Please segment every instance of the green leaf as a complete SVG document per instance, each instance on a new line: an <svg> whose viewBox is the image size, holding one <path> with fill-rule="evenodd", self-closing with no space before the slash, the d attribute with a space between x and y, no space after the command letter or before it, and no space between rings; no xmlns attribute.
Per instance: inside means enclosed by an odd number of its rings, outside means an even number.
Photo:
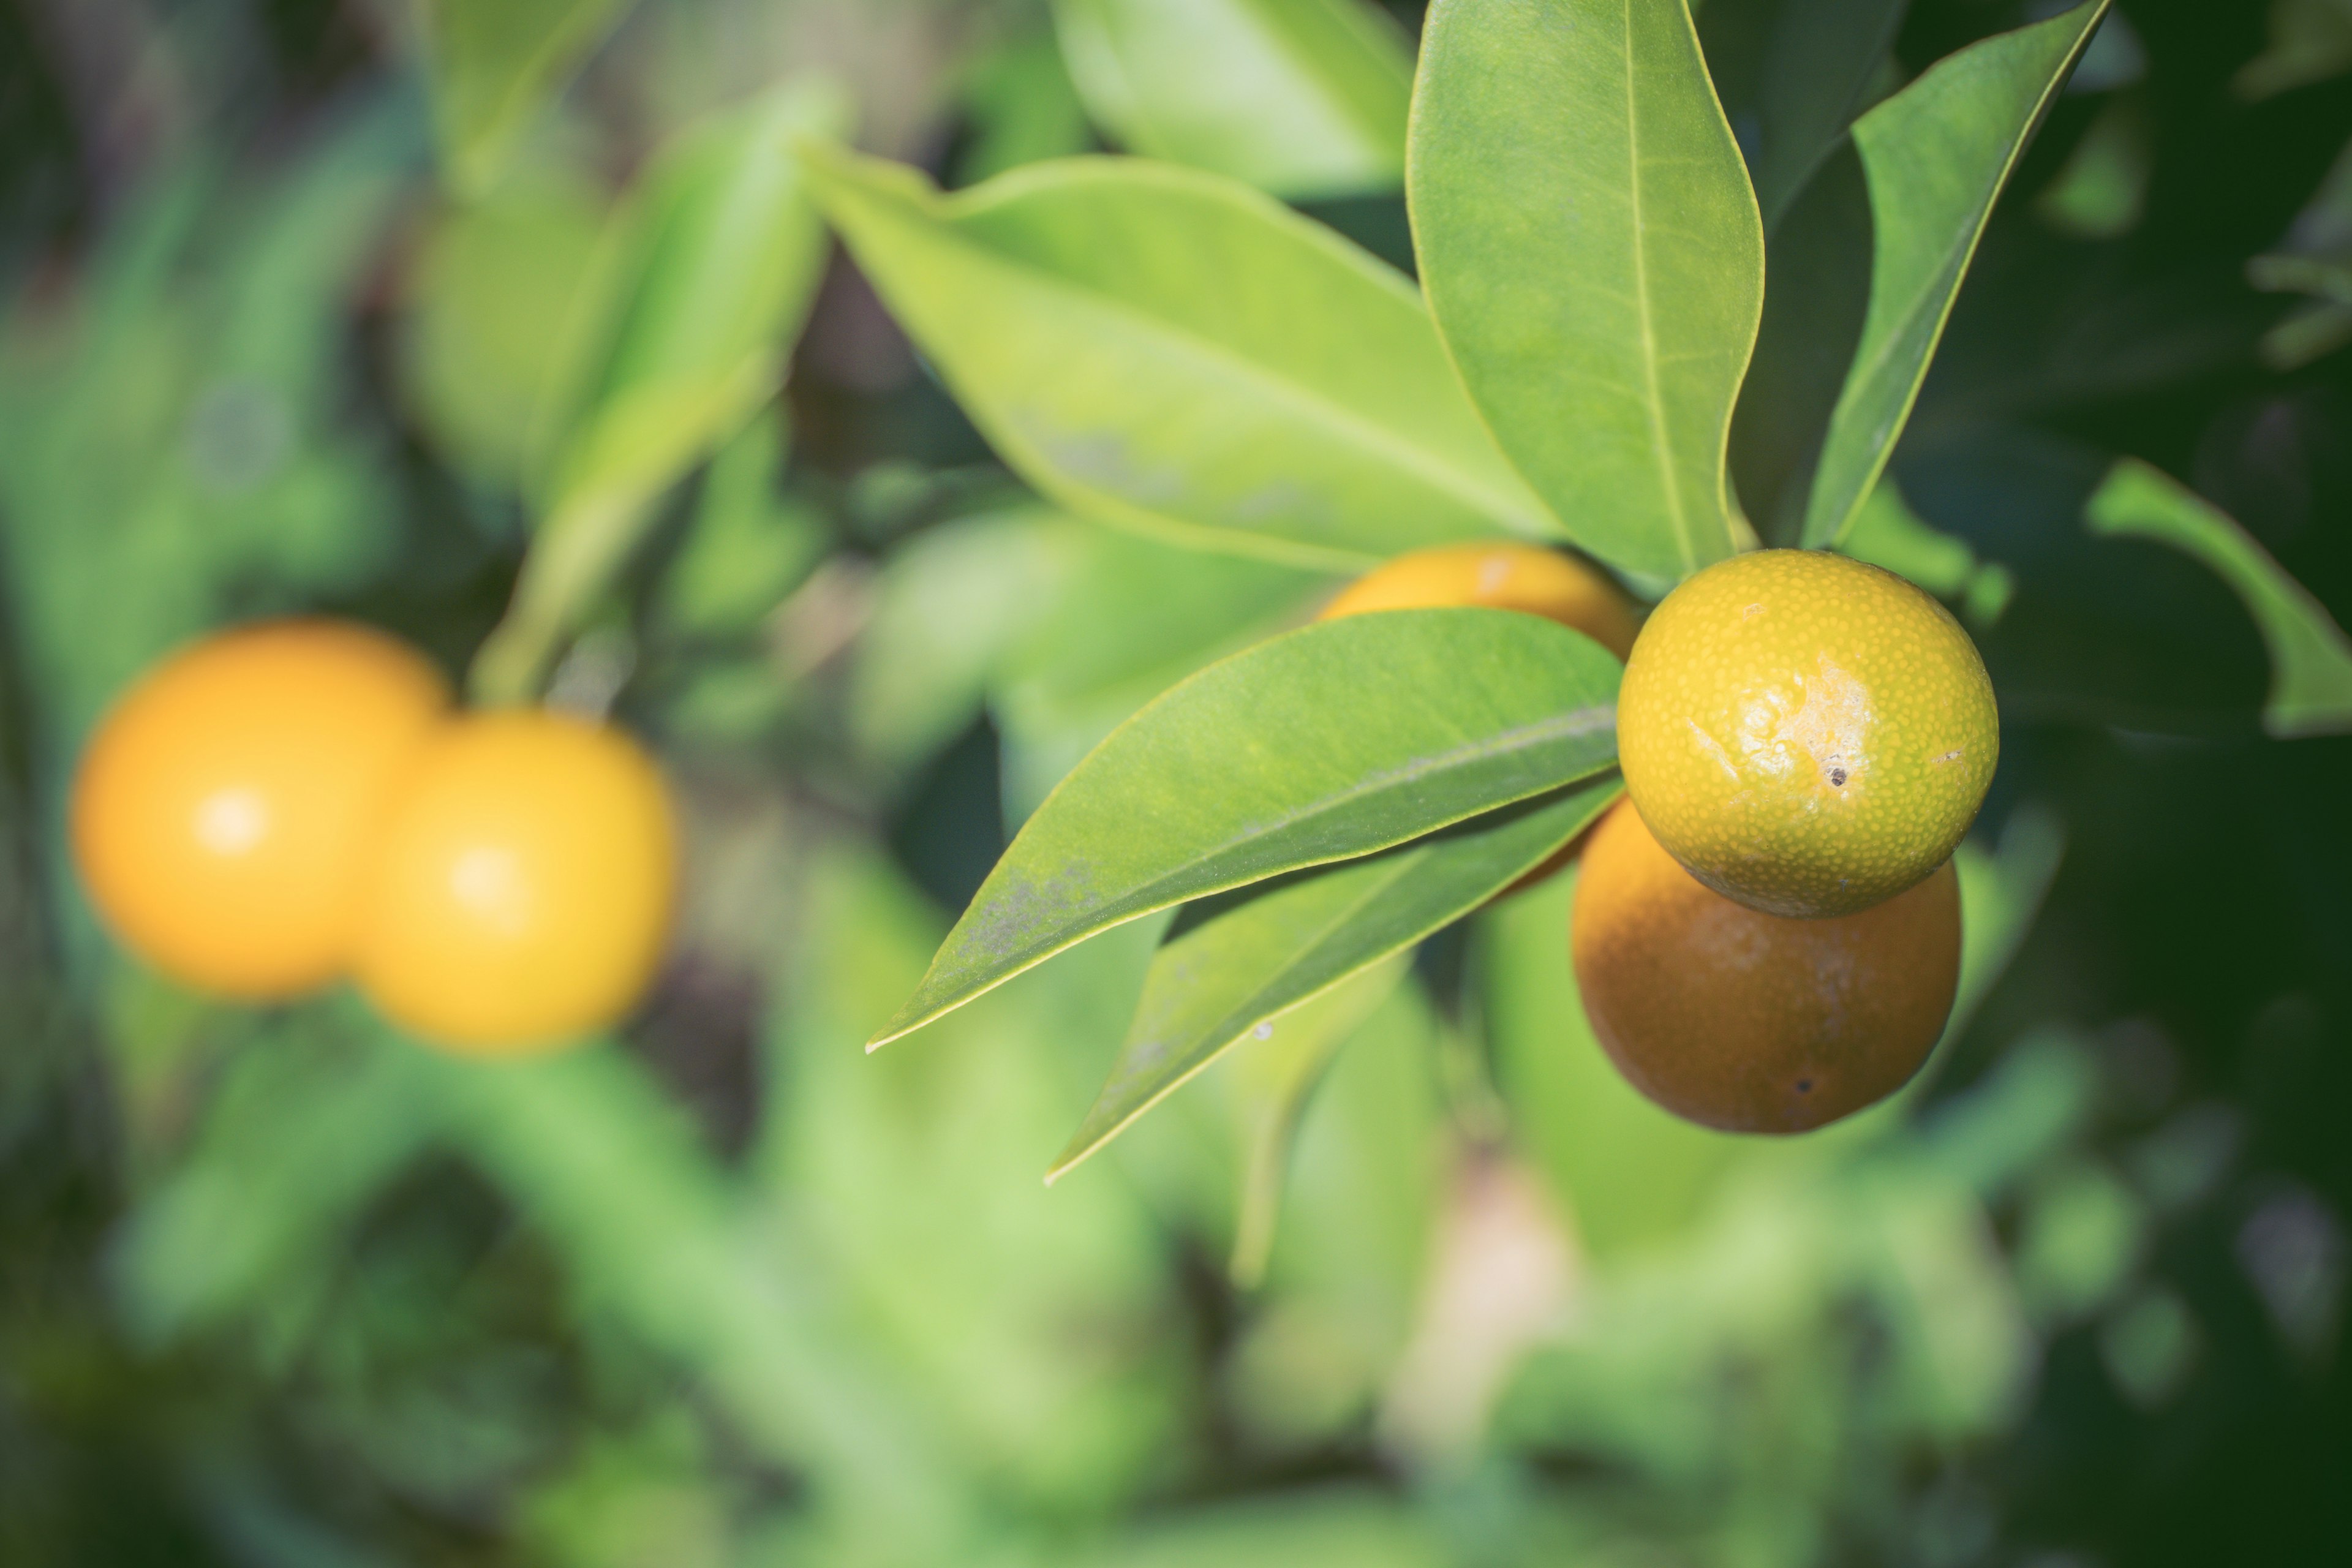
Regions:
<svg viewBox="0 0 2352 1568"><path fill-rule="evenodd" d="M2352 70L2352 5L2344 0L2270 0L2268 47L2258 57L2242 67L2232 79L2232 88L2242 98L2258 100Z"/></svg>
<svg viewBox="0 0 2352 1568"><path fill-rule="evenodd" d="M1226 1082L1241 1147L1240 1203L1228 1272L1237 1287L1253 1290L1265 1281L1294 1147L1307 1104L1338 1053L1381 1006L1410 967L1410 955L1401 952L1381 963L1361 971L1273 1023L1259 1026L1249 1047L1234 1057Z"/></svg>
<svg viewBox="0 0 2352 1568"><path fill-rule="evenodd" d="M1054 0L1055 21L1075 80L1094 118L1126 149L1227 175L1286 196L1321 195L1396 186L1402 181L1412 72L1410 48L1391 20L1362 0Z"/></svg>
<svg viewBox="0 0 2352 1568"><path fill-rule="evenodd" d="M1739 153L1716 100L1687 13L1679 0L1538 0L1515 5L1436 0L1424 34L1407 175L1422 273L1435 315L1468 389L1507 451L1580 546L1628 571L1674 579L1731 553L1739 533L1727 500L1724 454L1733 404L1757 334L1763 289L1763 232Z"/></svg>
<svg viewBox="0 0 2352 1568"><path fill-rule="evenodd" d="M1914 404L1990 213L2032 132L2105 13L2109 0L2090 0L2062 16L1982 41L1938 62L1910 86L1863 116L1852 132L1865 171L1876 237L1870 296L1859 345L1835 406L1812 482L1801 537L1806 547L1831 546L1842 537L1883 471Z"/></svg>
<svg viewBox="0 0 2352 1568"><path fill-rule="evenodd" d="M814 146L803 149L822 203L896 315L1003 458L1034 486L1076 510L1180 543L1347 572L1416 546L1505 531L1555 538L1560 531L1508 467L1456 384L1426 311L1409 281L1321 226L1236 183L1138 160L1086 159L1033 165L953 197L943 197L910 169Z"/></svg>
<svg viewBox="0 0 2352 1568"><path fill-rule="evenodd" d="M662 495L745 425L775 393L824 260L824 233L790 147L799 137L835 130L848 114L844 98L824 83L784 88L685 132L663 151L615 224L581 316L588 324L550 402L562 424L541 522L506 620L484 649L474 676L478 691L494 700L516 700L532 694L556 646L608 587L651 521Z"/></svg>
<svg viewBox="0 0 2352 1568"><path fill-rule="evenodd" d="M472 473L510 489L522 484L541 409L564 336L597 255L604 217L601 199L580 180L516 176L479 201L445 211L429 228L405 279L400 347L401 391L442 454Z"/></svg>
<svg viewBox="0 0 2352 1568"><path fill-rule="evenodd" d="M1752 124L1751 169L1765 227L1773 232L1801 190L1844 135L1884 67L1906 8L1906 0L1712 0L1698 16L1708 65L1730 121L1747 135Z"/></svg>
<svg viewBox="0 0 2352 1568"><path fill-rule="evenodd" d="M1440 609L1349 617L1301 628L1208 668L1144 708L1076 767L1029 820L947 939L916 994L872 1042L895 1039L1090 935L1161 909L1308 866L1363 856L1596 773L1612 762L1618 662L1593 642L1539 617L1480 609Z"/></svg>
<svg viewBox="0 0 2352 1568"><path fill-rule="evenodd" d="M1156 955L1118 1062L1081 1126L1047 1176L1053 1181L1098 1150L1154 1104L1255 1030L1264 1038L1277 1017L1403 951L1484 903L1549 858L1591 822L1619 792L1612 775L1483 816L1379 855L1314 869L1188 910Z"/></svg>
<svg viewBox="0 0 2352 1568"><path fill-rule="evenodd" d="M2263 712L2264 728L2274 737L2293 738L2352 731L2352 642L2318 601L2230 517L2147 464L2129 458L2119 461L2086 505L2085 522L2095 534L2147 538L2179 550L2207 565L2236 592L2255 621L2272 659L2272 684Z"/></svg>
<svg viewBox="0 0 2352 1568"><path fill-rule="evenodd" d="M491 184L519 134L541 101L571 76L628 10L631 0L425 0L424 10L434 93L436 124L448 182L462 193L478 194Z"/></svg>

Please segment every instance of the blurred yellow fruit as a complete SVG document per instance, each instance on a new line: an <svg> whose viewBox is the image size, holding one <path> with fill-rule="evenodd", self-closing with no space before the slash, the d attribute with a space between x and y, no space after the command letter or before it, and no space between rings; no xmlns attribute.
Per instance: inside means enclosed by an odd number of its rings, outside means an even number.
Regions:
<svg viewBox="0 0 2352 1568"><path fill-rule="evenodd" d="M1632 802L1620 802L1594 830L1583 853L1572 918L1572 959L1588 1018L1602 1047L1629 1081L1657 1104L1687 1120L1728 1131L1805 1132L1868 1106L1897 1089L1920 1068L1940 1035L1957 993L1961 932L1958 879L1948 861L1906 892L1855 915L1801 921L1759 912L1701 886L1652 836Z"/></svg>
<svg viewBox="0 0 2352 1568"><path fill-rule="evenodd" d="M677 873L676 836L667 793L653 762L634 741L608 727L548 711L512 709L467 716L438 732L418 759L386 818L354 972L361 989L385 1016L423 1037L475 1053L509 1054L556 1046L616 1022L637 1002L656 972L667 935Z"/></svg>
<svg viewBox="0 0 2352 1568"><path fill-rule="evenodd" d="M1620 756L1629 792L1661 844L1710 888L1759 910L1794 917L1827 917L1862 910L1917 883L1950 858L1981 804L1998 762L1999 732L1993 689L1973 643L1942 605L1901 578L1859 561L1821 552L1776 550L1734 556L1682 583L1652 614L1632 652L1618 701Z"/></svg>
<svg viewBox="0 0 2352 1568"><path fill-rule="evenodd" d="M347 963L354 937L359 890L378 821L399 775L447 709L448 692L440 674L406 645L359 625L296 618L254 625L213 636L160 662L118 700L91 736L71 789L69 837L79 873L100 916L125 945L164 972L198 989L254 1001L290 997L327 984Z"/></svg>
<svg viewBox="0 0 2352 1568"><path fill-rule="evenodd" d="M1522 611L1549 618L1591 637L1622 659L1633 645L1639 623L1632 602L1603 573L1559 552L1514 542L1438 546L1397 556L1352 583L1330 602L1318 618L1328 619L1382 610L1464 606L1483 606Z"/></svg>

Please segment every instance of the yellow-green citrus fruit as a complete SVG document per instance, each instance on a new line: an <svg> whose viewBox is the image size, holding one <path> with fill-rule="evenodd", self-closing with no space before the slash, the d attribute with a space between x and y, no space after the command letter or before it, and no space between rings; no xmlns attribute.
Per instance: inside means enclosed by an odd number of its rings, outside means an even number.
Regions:
<svg viewBox="0 0 2352 1568"><path fill-rule="evenodd" d="M1572 918L1571 955L1587 1016L1603 1048L1628 1080L1662 1108L1700 1124L1733 1132L1805 1132L1868 1106L1898 1089L1922 1065L1940 1035L1957 993L1962 921L1958 879L1948 861L1906 891L1857 914L1803 921L1759 912L1705 888L1659 845L1631 802L1620 802L1595 829L1583 853Z"/></svg>
<svg viewBox="0 0 2352 1568"><path fill-rule="evenodd" d="M677 876L677 845L668 797L655 764L635 742L613 729L554 712L512 710L469 715L441 729L415 760L385 818L354 970L359 987L384 1016L424 1038L479 1054L509 1054L554 1047L618 1021L640 998L658 967L669 926Z"/></svg>
<svg viewBox="0 0 2352 1568"><path fill-rule="evenodd" d="M1440 546L1409 552L1383 563L1340 592L1321 613L1322 619L1394 609L1476 606L1517 610L1549 618L1588 636L1622 659L1633 646L1639 624L1633 604L1601 572L1559 552L1514 542Z"/></svg>
<svg viewBox="0 0 2352 1568"><path fill-rule="evenodd" d="M120 698L89 739L71 789L69 836L79 875L102 921L130 950L191 987L246 1000L283 999L322 987L344 969L354 940L362 889L379 820L400 774L446 711L449 693L438 671L407 646L364 626L317 618L258 623L215 635L163 659Z"/></svg>
<svg viewBox="0 0 2352 1568"><path fill-rule="evenodd" d="M1999 733L1993 689L1972 641L1941 605L1906 582L1876 567L1825 552L1775 550L1734 556L1682 583L1651 615L1631 653L1618 703L1620 758L1629 792L1658 841L1706 886L1764 912L1824 918L1861 910L1915 885L1949 858L1979 808L1998 762Z"/></svg>

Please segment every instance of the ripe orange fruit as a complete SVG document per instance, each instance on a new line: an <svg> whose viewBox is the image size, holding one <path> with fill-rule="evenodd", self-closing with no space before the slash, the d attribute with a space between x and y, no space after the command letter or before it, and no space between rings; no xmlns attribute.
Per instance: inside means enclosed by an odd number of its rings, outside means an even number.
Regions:
<svg viewBox="0 0 2352 1568"><path fill-rule="evenodd" d="M1409 552L1390 560L1342 590L1320 613L1319 620L1393 609L1478 606L1517 610L1549 618L1595 639L1622 660L1633 645L1639 624L1632 603L1602 573L1561 552L1528 544L1505 542L1440 546Z"/></svg>
<svg viewBox="0 0 2352 1568"><path fill-rule="evenodd" d="M1629 792L1658 841L1708 887L1762 911L1798 917L1832 917L1864 910L1920 881L1948 859L1980 806L1998 761L1999 730L1992 688L1973 643L1940 604L1897 576L1861 562L1817 551L1771 550L1734 556L1691 577L1667 596L1646 622L1629 658L1618 706L1620 758Z"/></svg>
<svg viewBox="0 0 2352 1568"><path fill-rule="evenodd" d="M293 996L328 984L345 965L355 932L358 892L376 823L402 769L446 710L448 689L436 669L404 644L361 626L313 618L261 623L216 634L164 659L120 697L91 736L71 788L68 828L75 862L100 916L125 945L159 968L195 988L255 1001Z"/></svg>
<svg viewBox="0 0 2352 1568"><path fill-rule="evenodd" d="M441 729L416 758L385 818L354 965L358 986L384 1015L414 1034L488 1055L550 1047L616 1022L638 999L656 971L667 932L677 879L677 845L667 797L656 766L638 745L614 729L536 709L470 714Z"/></svg>
<svg viewBox="0 0 2352 1568"><path fill-rule="evenodd" d="M1923 1063L1943 1029L1958 988L1961 930L1958 876L1948 862L1914 888L1862 913L1801 921L1764 913L1727 899L1700 884L1656 842L1631 801L1619 803L1593 831L1583 855L1572 916L1571 955L1589 1023L1618 1069L1648 1098L1683 1118L1723 1131L1777 1133L1807 1131L1871 1105L1903 1086Z"/></svg>

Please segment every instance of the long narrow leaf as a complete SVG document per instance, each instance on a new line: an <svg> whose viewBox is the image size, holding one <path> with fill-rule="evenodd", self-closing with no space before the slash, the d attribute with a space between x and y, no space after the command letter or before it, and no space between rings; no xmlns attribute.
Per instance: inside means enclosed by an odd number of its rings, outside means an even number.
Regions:
<svg viewBox="0 0 2352 1568"><path fill-rule="evenodd" d="M1240 184L1178 167L1116 158L1036 163L950 198L900 166L813 146L803 150L827 212L891 308L997 449L1036 487L1076 510L1174 542L1328 569L1357 570L1412 546L1507 531L1558 538L1559 531L1510 468L1454 381L1427 311L1408 280L1333 234Z"/></svg>
<svg viewBox="0 0 2352 1568"><path fill-rule="evenodd" d="M1177 1087L1270 1021L1409 947L1492 898L1582 831L1617 795L1618 782L1613 774L1478 818L1380 855L1317 869L1254 890L1188 924L1160 948L1117 1064L1078 1131L1049 1173L1050 1182L1088 1157Z"/></svg>
<svg viewBox="0 0 2352 1568"><path fill-rule="evenodd" d="M876 1037L875 1046L904 1035L1090 935L1153 911L1302 868L1366 855L1595 774L1613 761L1617 661L1591 640L1538 617L1492 610L1443 608L1350 617L1298 629L1212 666L1150 704L1096 749L1031 817L947 939L914 996Z"/></svg>
<svg viewBox="0 0 2352 1568"><path fill-rule="evenodd" d="M1864 168L1875 235L1870 300L1857 351L1830 422L1808 501L1801 540L1809 548L1832 545L1842 537L1881 475L1910 413L1990 216L2030 137L2105 14L2110 0L2089 0L2063 15L1980 42L1939 62L1905 89L1858 120L1853 132Z"/></svg>
<svg viewBox="0 0 2352 1568"><path fill-rule="evenodd" d="M2352 731L2352 641L2323 605L2229 516L2146 463L2127 458L2117 464L2086 506L2085 520L2093 533L2148 538L2182 551L2208 565L2237 593L2254 620L2273 661L2271 689L2263 710L2263 726L2273 736L2287 738Z"/></svg>
<svg viewBox="0 0 2352 1568"><path fill-rule="evenodd" d="M1092 115L1120 145L1142 154L1201 167L1291 197L1391 188L1402 183L1412 68L1409 44L1389 18L1366 0L1054 0L1055 21L1073 78Z"/></svg>

